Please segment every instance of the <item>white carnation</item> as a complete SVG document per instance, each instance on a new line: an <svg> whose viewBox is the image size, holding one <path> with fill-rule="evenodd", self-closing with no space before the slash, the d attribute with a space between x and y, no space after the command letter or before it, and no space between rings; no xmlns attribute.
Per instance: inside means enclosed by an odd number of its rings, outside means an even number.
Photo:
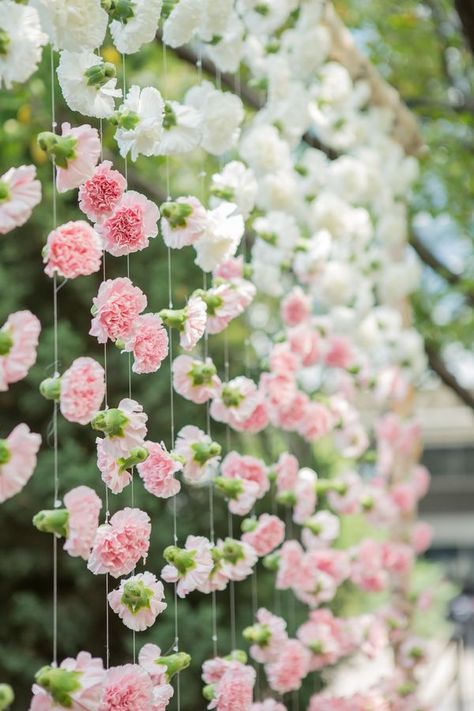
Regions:
<svg viewBox="0 0 474 711"><path fill-rule="evenodd" d="M180 46L189 42L197 31L202 21L202 4L201 0L179 0L168 17L165 21L163 27L163 42L170 47L175 48Z"/></svg>
<svg viewBox="0 0 474 711"><path fill-rule="evenodd" d="M125 54L137 53L144 44L154 40L158 27L162 4L162 0L134 0L132 5L133 13L133 17L129 18L126 22L122 22L115 20L111 21L110 30L114 43L118 51Z"/></svg>
<svg viewBox="0 0 474 711"><path fill-rule="evenodd" d="M101 6L100 0L52 0L31 0L30 4L37 8L43 29L47 32L55 49L65 49L75 52L79 52L85 49L95 49L101 45L104 39L109 17L106 12Z"/></svg>
<svg viewBox="0 0 474 711"><path fill-rule="evenodd" d="M274 126L266 125L256 125L249 130L243 137L240 146L240 152L242 157L258 175L275 172L281 169L290 169L291 165L290 149L286 141L280 138L278 131Z"/></svg>
<svg viewBox="0 0 474 711"><path fill-rule="evenodd" d="M100 69L104 67L104 61L91 51L75 52L64 50L60 54L60 61L57 69L57 73L62 92L65 100L70 109L84 115L99 118L106 118L111 116L115 107L115 98L122 96L121 90L116 88L116 78L112 77L101 84L89 83L89 76L85 73L92 68Z"/></svg>
<svg viewBox="0 0 474 711"><path fill-rule="evenodd" d="M223 35L227 30L233 12L234 0L202 0L202 14L198 32L200 37L205 41L209 42L214 38Z"/></svg>
<svg viewBox="0 0 474 711"><path fill-rule="evenodd" d="M292 11L298 4L298 0L238 0L237 8L243 19L249 31L257 35L268 35L272 34L285 23Z"/></svg>
<svg viewBox="0 0 474 711"><path fill-rule="evenodd" d="M36 69L41 58L42 47L48 40L47 36L42 32L37 11L31 7L19 5L11 0L1 0L0 5L0 40L4 46L5 52L0 52L0 88L3 82L8 89L14 82L26 82Z"/></svg>
<svg viewBox="0 0 474 711"><path fill-rule="evenodd" d="M242 216L235 213L236 206L231 203L223 203L215 209L208 212L208 218L205 232L194 245L196 253L195 263L205 272L209 272L215 269L224 261L235 255L244 233L244 222Z"/></svg>
<svg viewBox="0 0 474 711"><path fill-rule="evenodd" d="M214 207L222 201L229 201L236 204L237 208L244 218L247 218L255 206L255 202L258 186L253 172L241 162L237 161L232 161L226 165L221 173L217 173L212 176L211 191L211 203Z"/></svg>
<svg viewBox="0 0 474 711"><path fill-rule="evenodd" d="M244 112L242 102L239 97L231 93L218 91L210 82L204 81L199 85L192 88L186 93L185 103L195 108L201 113L203 120L203 134L201 144L206 151L214 155L220 155L234 146L240 136L240 125L244 117Z"/></svg>
<svg viewBox="0 0 474 711"><path fill-rule="evenodd" d="M227 29L222 34L221 38L217 43L205 45L207 54L221 72L226 72L233 73L237 71L241 62L243 53L245 28L236 14L231 16Z"/></svg>
<svg viewBox="0 0 474 711"><path fill-rule="evenodd" d="M165 118L162 136L159 149L159 154L167 155L185 153L193 150L199 145L202 135L202 116L197 110L190 106L180 104L174 101L170 101L165 103Z"/></svg>
<svg viewBox="0 0 474 711"><path fill-rule="evenodd" d="M139 154L147 156L158 155L160 150L160 143L163 131L163 119L164 103L160 92L153 87L140 88L134 84L130 89L125 100L118 111L118 126L115 136L121 155L125 156L130 152L132 160L136 160Z"/></svg>

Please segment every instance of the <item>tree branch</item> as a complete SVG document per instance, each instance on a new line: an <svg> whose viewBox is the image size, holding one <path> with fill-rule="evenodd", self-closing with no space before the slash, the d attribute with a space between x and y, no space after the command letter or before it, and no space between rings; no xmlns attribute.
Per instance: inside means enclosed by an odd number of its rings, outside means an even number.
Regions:
<svg viewBox="0 0 474 711"><path fill-rule="evenodd" d="M438 376L442 382L446 385L469 407L474 410L474 395L467 389L461 385L453 374L447 367L435 346L426 342L425 343L425 351L427 355L429 364L431 368Z"/></svg>
<svg viewBox="0 0 474 711"><path fill-rule="evenodd" d="M472 0L454 0L454 4L461 23L464 36L472 53L474 54L474 5Z"/></svg>

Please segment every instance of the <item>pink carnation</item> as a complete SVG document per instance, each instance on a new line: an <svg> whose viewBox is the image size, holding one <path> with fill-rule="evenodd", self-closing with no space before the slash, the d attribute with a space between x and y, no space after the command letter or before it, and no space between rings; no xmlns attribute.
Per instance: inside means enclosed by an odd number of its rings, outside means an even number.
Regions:
<svg viewBox="0 0 474 711"><path fill-rule="evenodd" d="M78 127L72 128L69 123L62 123L62 136L72 137L75 143L73 157L68 159L66 168L57 166L57 172L56 183L58 191L61 193L78 187L92 176L96 165L100 157L101 149L101 143L97 129L85 124Z"/></svg>
<svg viewBox="0 0 474 711"><path fill-rule="evenodd" d="M206 292L207 314L207 330L209 334L216 334L222 332L232 320L240 316L255 297L256 289L252 283L241 279L238 283L226 282L217 285Z"/></svg>
<svg viewBox="0 0 474 711"><path fill-rule="evenodd" d="M345 336L334 335L329 338L327 350L324 357L325 362L328 366L347 369L353 362L354 358L352 344Z"/></svg>
<svg viewBox="0 0 474 711"><path fill-rule="evenodd" d="M39 434L32 433L26 424L18 424L6 439L0 439L0 504L22 490L31 477L36 466L38 452L41 442L41 438Z"/></svg>
<svg viewBox="0 0 474 711"><path fill-rule="evenodd" d="M162 215L161 222L161 228L164 242L169 248L178 249L193 244L202 236L206 229L207 225L207 211L196 197L189 196L177 198L175 205L182 206L191 211L188 215L182 217L178 224L173 225L171 220L167 219L166 215ZM166 214L166 205L164 209Z"/></svg>
<svg viewBox="0 0 474 711"><path fill-rule="evenodd" d="M298 429L299 433L309 442L315 442L328 434L333 426L334 422L331 412L326 406L316 402L309 402L305 410L305 414Z"/></svg>
<svg viewBox="0 0 474 711"><path fill-rule="evenodd" d="M168 335L159 316L155 314L146 314L137 317L133 325L133 331L125 340L124 347L124 351L133 353L134 357L134 362L132 368L133 372L142 374L155 372L160 368L161 364L168 354Z"/></svg>
<svg viewBox="0 0 474 711"><path fill-rule="evenodd" d="M93 175L82 184L79 190L79 207L92 222L100 223L112 213L117 205L120 201L127 185L125 178L117 171L112 169L112 163L109 161L104 161L95 168Z"/></svg>
<svg viewBox="0 0 474 711"><path fill-rule="evenodd" d="M269 420L268 409L266 404L263 400L258 402L248 417L241 421L237 421L233 420L232 425L235 430L241 432L245 432L255 434L260 432L267 427Z"/></svg>
<svg viewBox="0 0 474 711"><path fill-rule="evenodd" d="M267 469L263 461L250 455L240 455L237 451L232 451L227 454L222 463L221 470L223 476L232 479L242 479L256 483L258 487L258 498L263 497L270 487L270 482L267 473Z"/></svg>
<svg viewBox="0 0 474 711"><path fill-rule="evenodd" d="M433 537L433 532L432 527L428 523L420 521L416 523L412 530L411 537L411 543L416 553L419 554L423 553L430 547Z"/></svg>
<svg viewBox="0 0 474 711"><path fill-rule="evenodd" d="M381 591L386 587L387 581L387 574L384 568L383 551L383 547L381 543L374 541L370 539L366 539L360 543L355 552L355 557L352 566L350 575L352 582L365 591L372 592L377 592Z"/></svg>
<svg viewBox="0 0 474 711"><path fill-rule="evenodd" d="M293 455L287 452L283 452L280 456L274 468L276 475L276 484L278 492L293 490L296 485L298 476L299 464L297 458Z"/></svg>
<svg viewBox="0 0 474 711"><path fill-rule="evenodd" d="M200 404L206 402L216 394L221 384L220 378L217 374L216 369L211 359L207 357L204 361L185 355L181 355L174 359L172 366L173 378L173 386L176 392L185 398L195 403Z"/></svg>
<svg viewBox="0 0 474 711"><path fill-rule="evenodd" d="M297 631L297 637L312 653L310 663L310 670L315 671L327 666L335 664L350 651L350 638L346 624L343 620L333 616L332 612L327 609L311 611L308 621L299 627Z"/></svg>
<svg viewBox="0 0 474 711"><path fill-rule="evenodd" d="M160 685L166 683L166 666L158 662L162 655L161 650L156 644L148 643L143 646L139 652L138 659L140 666L148 673L154 684Z"/></svg>
<svg viewBox="0 0 474 711"><path fill-rule="evenodd" d="M97 454L97 466L101 473L101 478L108 488L115 494L121 493L125 487L131 483L132 479L132 475L130 471L121 467L120 462L121 457L113 441L107 438L96 438Z"/></svg>
<svg viewBox="0 0 474 711"><path fill-rule="evenodd" d="M36 168L32 165L15 168L10 168L5 174L0 177L0 234L6 234L15 228L24 225L30 217L33 209L41 200L41 184L36 178Z"/></svg>
<svg viewBox="0 0 474 711"><path fill-rule="evenodd" d="M0 344L3 337L9 343L3 348L4 354L0 356L0 391L6 391L9 384L17 382L25 377L32 366L36 361L38 341L41 328L39 320L29 311L25 310L10 314L0 332Z"/></svg>
<svg viewBox="0 0 474 711"><path fill-rule="evenodd" d="M430 473L426 467L419 465L414 468L412 476L413 482L417 497L419 499L425 496L428 492L430 484L430 480L431 476Z"/></svg>
<svg viewBox="0 0 474 711"><path fill-rule="evenodd" d="M236 581L241 581L248 577L252 574L254 565L256 564L258 557L256 552L250 544L230 538L224 539L226 541L218 540L216 547L222 554L222 569L228 579Z"/></svg>
<svg viewBox="0 0 474 711"><path fill-rule="evenodd" d="M290 540L285 542L279 552L279 562L276 583L276 589L291 589L294 585L298 585L301 580L303 562L304 558L304 552L302 547L298 541L294 540Z"/></svg>
<svg viewBox="0 0 474 711"><path fill-rule="evenodd" d="M300 357L302 364L306 367L313 365L320 360L321 352L321 338L319 333L313 328L308 328L307 324L303 323L288 330L288 341L292 351Z"/></svg>
<svg viewBox="0 0 474 711"><path fill-rule="evenodd" d="M61 276L68 279L91 275L99 270L102 257L102 244L99 235L87 222L81 220L66 223L58 227L49 234L43 254L46 265L45 272L48 276L52 276L56 273Z"/></svg>
<svg viewBox="0 0 474 711"><path fill-rule="evenodd" d="M129 337L133 331L135 321L141 312L146 308L147 302L146 297L140 289L134 286L129 278L118 278L112 280L108 280L101 283L98 294L93 300L93 306L94 316L89 334L97 337L99 343L106 343L108 339L114 341Z"/></svg>
<svg viewBox="0 0 474 711"><path fill-rule="evenodd" d="M86 486L78 486L67 493L64 497L64 504L68 512L67 533L66 541L63 548L73 557L81 557L85 560L88 560L99 523L99 514L103 503L94 490Z"/></svg>
<svg viewBox="0 0 474 711"><path fill-rule="evenodd" d="M60 665L59 669L70 672L78 683L79 687L70 692L71 704L70 708L76 711L87 709L91 711L98 711L106 672L103 668L103 661L99 658L94 658L87 652L80 652L76 658L66 658ZM38 684L33 684L33 697L29 711L55 711L59 707L51 694Z"/></svg>
<svg viewBox="0 0 474 711"><path fill-rule="evenodd" d="M253 698L253 689L256 678L256 673L254 669L237 661L231 661L227 667L215 690L215 697L208 706L208 709L217 709L217 711L250 711Z"/></svg>
<svg viewBox="0 0 474 711"><path fill-rule="evenodd" d="M149 516L138 508L126 508L113 514L110 522L99 526L93 544L93 548L87 567L95 574L109 573L116 578L130 573L134 568L140 559L145 560L148 552L151 529Z"/></svg>
<svg viewBox="0 0 474 711"><path fill-rule="evenodd" d="M281 617L274 615L264 608L260 608L256 614L257 624L244 632L244 636L254 642L250 648L250 654L254 660L260 663L267 663L275 660L279 657L281 649L288 639L288 635L286 629L286 621Z"/></svg>
<svg viewBox="0 0 474 711"><path fill-rule="evenodd" d="M191 483L200 482L214 475L220 460L220 447L206 434L201 430L193 425L187 425L181 429L177 436L174 452L184 459L183 468L183 473L186 480Z"/></svg>
<svg viewBox="0 0 474 711"><path fill-rule="evenodd" d="M281 307L281 313L282 319L286 326L293 327L307 320L311 312L311 305L309 300L300 287L294 287L290 293L283 299Z"/></svg>
<svg viewBox="0 0 474 711"><path fill-rule="evenodd" d="M180 346L186 350L192 350L205 333L207 320L207 307L203 300L198 296L191 296L185 308L185 321L182 329L180 333Z"/></svg>
<svg viewBox="0 0 474 711"><path fill-rule="evenodd" d="M126 665L110 668L106 673L99 711L148 711L152 710L153 690L153 684L150 677L139 665L133 664Z"/></svg>
<svg viewBox="0 0 474 711"><path fill-rule="evenodd" d="M213 275L215 278L219 278L227 280L236 280L244 278L244 259L242 254L236 257L231 257L220 264L213 271Z"/></svg>
<svg viewBox="0 0 474 711"><path fill-rule="evenodd" d="M303 543L307 549L322 548L328 547L339 536L340 526L339 518L330 512L322 509L303 522L304 528L301 535Z"/></svg>
<svg viewBox="0 0 474 711"><path fill-rule="evenodd" d="M250 707L251 711L287 711L287 707L282 704L274 699L265 699L264 701L255 703Z"/></svg>
<svg viewBox="0 0 474 711"><path fill-rule="evenodd" d="M217 421L226 423L233 427L241 424L254 412L255 408L260 402L260 396L256 384L248 378L243 376L239 376L223 384L219 392L213 400L211 404L210 411L211 416Z"/></svg>
<svg viewBox="0 0 474 711"><path fill-rule="evenodd" d="M269 357L269 361L270 371L278 373L293 372L293 373L297 372L300 367L300 359L296 354L292 352L288 343L286 342L281 342L273 344Z"/></svg>
<svg viewBox="0 0 474 711"><path fill-rule="evenodd" d="M341 475L338 479L341 486L341 490L328 492L328 500L331 507L338 513L350 514L357 513L360 509L360 503L363 492L362 482L360 476L355 472L349 471Z"/></svg>
<svg viewBox="0 0 474 711"><path fill-rule="evenodd" d="M118 614L126 627L136 631L143 631L153 625L158 615L166 609L167 605L163 602L164 594L163 584L152 574L147 571L122 580L119 587L108 594L108 601L113 611Z"/></svg>
<svg viewBox="0 0 474 711"><path fill-rule="evenodd" d="M140 251L148 247L150 238L155 238L158 232L157 222L159 218L159 211L157 206L143 195L135 191L128 191L123 196L120 202L115 208L114 212L101 223L96 226L103 239L105 248L109 253L116 257Z"/></svg>
<svg viewBox="0 0 474 711"><path fill-rule="evenodd" d="M147 459L143 462L137 465L137 470L144 484L145 489L150 493L160 498L168 498L177 494L181 490L181 485L174 475L181 469L181 465L166 450L163 444L146 441L146 446L148 453Z"/></svg>
<svg viewBox="0 0 474 711"><path fill-rule="evenodd" d="M60 411L69 422L76 422L84 425L89 423L100 407L105 395L105 372L101 365L91 357L80 357L74 361L61 377L60 394Z"/></svg>
<svg viewBox="0 0 474 711"><path fill-rule="evenodd" d="M300 688L303 679L308 673L311 655L309 651L296 639L286 641L280 648L280 655L276 660L266 664L265 669L269 685L273 690L283 694Z"/></svg>
<svg viewBox="0 0 474 711"><path fill-rule="evenodd" d="M389 572L395 575L404 576L410 572L414 563L414 553L412 548L408 545L400 542L392 541L385 541L382 545L382 559L384 568Z"/></svg>
<svg viewBox="0 0 474 711"><path fill-rule="evenodd" d="M114 450L117 458L123 457L128 458L132 449L139 447L144 447L144 442L147 432L147 424L148 416L143 412L143 408L136 400L125 398L120 401L117 409L123 418L121 425L121 433L108 437L111 451Z"/></svg>
<svg viewBox="0 0 474 711"><path fill-rule="evenodd" d="M242 540L252 546L260 557L268 554L283 542L285 535L285 525L281 519L276 516L265 513L261 515L256 523L256 528L242 535Z"/></svg>
<svg viewBox="0 0 474 711"><path fill-rule="evenodd" d="M189 535L186 540L184 550L186 554L190 554L191 559L188 567L184 570L179 570L175 565L171 564L165 565L161 572L161 576L167 583L177 583L177 595L182 598L186 597L189 593L205 584L211 572L214 565L211 552L212 548L208 539L204 537Z"/></svg>

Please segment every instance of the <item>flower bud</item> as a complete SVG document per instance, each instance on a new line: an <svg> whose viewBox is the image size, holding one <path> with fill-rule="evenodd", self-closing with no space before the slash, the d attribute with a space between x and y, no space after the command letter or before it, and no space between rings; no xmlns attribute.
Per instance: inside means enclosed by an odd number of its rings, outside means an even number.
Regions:
<svg viewBox="0 0 474 711"><path fill-rule="evenodd" d="M36 514L33 518L33 524L39 531L43 532L52 533L60 537L67 537L68 533L68 528L69 514L68 510L64 508L65 509L43 510Z"/></svg>
<svg viewBox="0 0 474 711"><path fill-rule="evenodd" d="M40 387L40 392L42 396L49 400L53 400L58 401L60 397L61 385L61 378L58 376L54 376L56 377L46 379L41 382Z"/></svg>
<svg viewBox="0 0 474 711"><path fill-rule="evenodd" d="M5 711L13 703L14 699L14 694L13 690L10 685L6 684L0 684L0 711Z"/></svg>

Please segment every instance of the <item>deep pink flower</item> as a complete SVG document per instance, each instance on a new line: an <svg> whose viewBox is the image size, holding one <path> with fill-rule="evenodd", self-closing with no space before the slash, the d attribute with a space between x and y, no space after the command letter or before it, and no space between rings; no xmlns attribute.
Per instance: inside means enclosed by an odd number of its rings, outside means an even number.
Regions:
<svg viewBox="0 0 474 711"><path fill-rule="evenodd" d="M116 257L140 251L148 247L150 238L155 238L158 232L157 222L159 218L159 211L157 206L143 195L135 191L127 191L111 215L96 227L103 238L105 248L109 253Z"/></svg>
<svg viewBox="0 0 474 711"><path fill-rule="evenodd" d="M133 664L126 665L110 668L106 673L99 711L148 711L152 710L153 690L153 684L149 675L139 665Z"/></svg>
<svg viewBox="0 0 474 711"><path fill-rule="evenodd" d="M143 631L153 625L158 615L166 609L167 605L163 602L164 594L163 584L151 573L145 572L122 580L119 587L108 594L108 601L113 611L117 613L127 627L136 631Z"/></svg>
<svg viewBox="0 0 474 711"><path fill-rule="evenodd" d="M172 366L173 378L173 384L175 391L185 398L195 403L200 404L206 402L216 394L221 384L221 382L211 358L207 358L203 361L186 355L181 355L174 359Z"/></svg>
<svg viewBox="0 0 474 711"><path fill-rule="evenodd" d="M265 665L265 670L270 687L279 693L287 693L300 688L302 681L307 674L309 669L311 654L298 640L293 639L287 641L281 646L279 658Z"/></svg>
<svg viewBox="0 0 474 711"><path fill-rule="evenodd" d="M71 422L76 422L84 425L89 423L95 414L99 410L105 395L105 373L103 367L96 361L89 357L81 357L76 359L62 375L60 383L60 410L64 417Z"/></svg>
<svg viewBox="0 0 474 711"><path fill-rule="evenodd" d="M36 466L37 455L41 442L41 438L39 434L32 433L26 424L19 424L14 428L6 439L0 439L0 504L22 490L31 477Z"/></svg>
<svg viewBox="0 0 474 711"><path fill-rule="evenodd" d="M60 665L59 669L73 680L80 686L69 692L69 698L70 708L74 711L79 711L85 709L89 711L98 711L106 672L103 667L103 661L99 658L94 658L87 652L80 652L76 658L66 658ZM39 674L38 683L33 685L33 697L30 707L30 711L54 711L59 708L55 699L41 684L48 686L48 690L52 684L54 691L54 677L57 671L52 667L44 667Z"/></svg>
<svg viewBox="0 0 474 711"><path fill-rule="evenodd" d="M124 346L124 351L133 353L134 357L134 362L132 366L133 373L150 373L155 372L160 368L161 364L168 354L168 335L163 325L161 318L156 314L146 314L137 317L134 321L132 333L125 339Z"/></svg>
<svg viewBox="0 0 474 711"><path fill-rule="evenodd" d="M56 183L58 191L62 193L68 190L79 187L83 183L93 174L101 153L101 143L97 129L85 124L78 127L72 128L69 123L62 123L62 136L71 137L75 143L73 151L73 156L67 160L67 168L57 167L57 172Z"/></svg>
<svg viewBox="0 0 474 711"><path fill-rule="evenodd" d="M5 174L0 177L0 234L6 234L15 228L24 225L31 215L33 209L41 200L41 184L36 178L36 168L32 165L15 168L10 168Z"/></svg>
<svg viewBox="0 0 474 711"><path fill-rule="evenodd" d="M241 540L252 546L259 556L265 556L273 550L283 542L285 535L285 525L283 521L276 516L263 513L257 521L255 529L244 533Z"/></svg>
<svg viewBox="0 0 474 711"><path fill-rule="evenodd" d="M125 178L116 170L112 170L112 162L105 160L96 167L92 176L81 185L79 191L79 207L92 222L100 223L112 213L120 201L127 185Z"/></svg>
<svg viewBox="0 0 474 711"><path fill-rule="evenodd" d="M89 334L97 337L99 343L106 343L108 339L114 341L129 337L133 331L134 323L139 314L146 308L147 298L139 288L134 286L129 278L119 278L101 282L98 294L93 300L93 309L94 313Z"/></svg>
<svg viewBox="0 0 474 711"><path fill-rule="evenodd" d="M56 228L49 234L46 245L43 251L43 260L46 264L45 273L51 277L56 273L60 276L69 279L91 275L99 270L102 257L102 243L98 233L86 222L81 220L66 223Z"/></svg>
<svg viewBox="0 0 474 711"><path fill-rule="evenodd" d="M86 486L78 486L67 493L64 497L64 504L68 512L67 533L66 541L63 548L73 557L79 556L86 560L88 560L99 523L99 514L103 503L94 490Z"/></svg>
<svg viewBox="0 0 474 711"><path fill-rule="evenodd" d="M9 384L17 382L25 377L32 366L36 361L38 341L41 329L41 325L37 317L27 310L11 313L0 331L0 342L3 346L0 358L0 391L6 391Z"/></svg>
<svg viewBox="0 0 474 711"><path fill-rule="evenodd" d="M294 287L290 293L283 299L281 306L281 313L282 319L286 326L293 327L307 320L311 312L311 304L308 298L300 287Z"/></svg>
<svg viewBox="0 0 474 711"><path fill-rule="evenodd" d="M87 567L95 574L109 573L116 578L130 573L134 568L140 559L145 560L148 552L151 529L149 516L138 508L126 508L113 515L109 523L101 525L98 529L94 540L92 552Z"/></svg>
<svg viewBox="0 0 474 711"><path fill-rule="evenodd" d="M181 464L169 454L163 444L147 441L146 448L148 451L148 457L144 462L137 465L137 470L144 484L145 489L150 493L160 498L168 498L177 494L181 488L181 484L174 476L181 468Z"/></svg>

